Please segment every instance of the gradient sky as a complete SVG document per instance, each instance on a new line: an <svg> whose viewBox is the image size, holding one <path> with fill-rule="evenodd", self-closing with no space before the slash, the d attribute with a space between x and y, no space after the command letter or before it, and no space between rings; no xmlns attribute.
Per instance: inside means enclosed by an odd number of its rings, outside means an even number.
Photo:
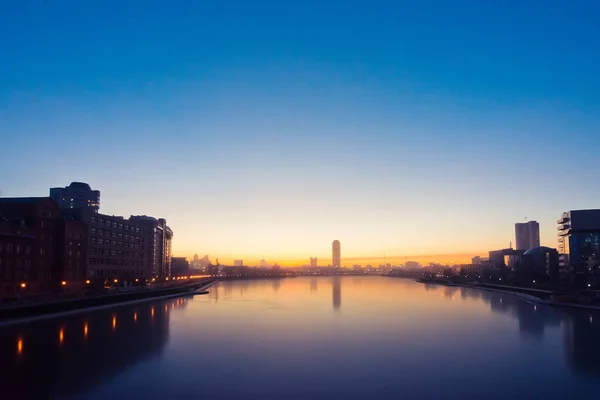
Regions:
<svg viewBox="0 0 600 400"><path fill-rule="evenodd" d="M174 255L208 254L226 263L233 259L308 262L309 255L330 260L332 239L342 241L342 258L482 253L514 243L514 223L528 218L540 221L542 243L556 248L556 219L567 209L600 208L600 185L597 178L600 149L600 3L591 1L223 1L21 1L0 1L0 190L3 196L47 196L48 188L82 180L101 192L101 212L118 215L145 214L166 218L175 233Z"/></svg>

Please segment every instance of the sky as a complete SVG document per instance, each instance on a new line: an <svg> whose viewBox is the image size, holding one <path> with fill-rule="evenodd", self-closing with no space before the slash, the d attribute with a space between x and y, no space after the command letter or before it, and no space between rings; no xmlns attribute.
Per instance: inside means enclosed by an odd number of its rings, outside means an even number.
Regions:
<svg viewBox="0 0 600 400"><path fill-rule="evenodd" d="M209 255L225 264L235 259L304 265L311 255L330 263L332 240L341 240L343 265L357 259L423 257L464 262L474 255L514 244L514 222L539 220L542 244L556 248L556 221L564 210L600 207L600 185L596 178L600 149L600 3L589 1L329 1L71 1L0 1L0 191L2 196L47 196L49 188L82 181L101 191L101 213L118 215L143 214L166 218L174 233L173 251L176 256Z"/></svg>

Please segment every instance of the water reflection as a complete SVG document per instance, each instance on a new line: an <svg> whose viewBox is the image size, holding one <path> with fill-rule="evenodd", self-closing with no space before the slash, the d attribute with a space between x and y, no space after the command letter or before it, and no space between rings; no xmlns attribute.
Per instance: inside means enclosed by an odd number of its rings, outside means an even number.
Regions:
<svg viewBox="0 0 600 400"><path fill-rule="evenodd" d="M576 371L600 376L600 313L581 310L537 305L509 294L471 289L461 288L461 298L482 301L490 306L490 310L495 313L508 315L518 320L519 331L522 337L542 342L546 328L554 328L563 327L563 338L567 361ZM444 290L444 298L452 298L448 294L454 291Z"/></svg>
<svg viewBox="0 0 600 400"><path fill-rule="evenodd" d="M169 336L169 314L153 314L154 306L148 304L136 306L136 312L129 308L123 308L116 311L99 311L86 316L76 316L58 321L45 321L14 327L0 329L0 386L6 398L48 398L53 396L80 393L109 380L114 376L140 362L159 355L166 344ZM186 308L188 299L182 299L173 304L177 308Z"/></svg>
<svg viewBox="0 0 600 400"><path fill-rule="evenodd" d="M310 291L313 292L317 292L318 288L318 280L316 277L312 277L311 279L310 277Z"/></svg>
<svg viewBox="0 0 600 400"><path fill-rule="evenodd" d="M336 276L332 277L332 299L333 309L337 311L341 308L341 279L339 276Z"/></svg>

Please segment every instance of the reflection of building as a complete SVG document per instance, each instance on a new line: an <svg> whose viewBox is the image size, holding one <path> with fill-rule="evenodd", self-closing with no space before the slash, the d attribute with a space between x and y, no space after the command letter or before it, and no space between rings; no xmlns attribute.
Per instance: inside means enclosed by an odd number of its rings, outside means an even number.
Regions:
<svg viewBox="0 0 600 400"><path fill-rule="evenodd" d="M314 277L310 279L310 288L311 292L315 292L319 289L318 288L317 278L314 278Z"/></svg>
<svg viewBox="0 0 600 400"><path fill-rule="evenodd" d="M334 310L339 310L341 307L341 278L337 276L333 276L335 277L332 277L332 301Z"/></svg>
<svg viewBox="0 0 600 400"><path fill-rule="evenodd" d="M526 223L516 223L515 226L516 250L526 250L540 246L539 223L535 221L530 221Z"/></svg>
<svg viewBox="0 0 600 400"><path fill-rule="evenodd" d="M68 186L63 188L59 187L50 189L50 196L58 205L60 209L68 209L89 208L96 212L99 210L100 204L100 191L96 190L92 190L90 186L86 183L78 182L73 182Z"/></svg>
<svg viewBox="0 0 600 400"><path fill-rule="evenodd" d="M342 267L341 266L341 245L339 240L334 240L332 244L332 266L336 268Z"/></svg>
<svg viewBox="0 0 600 400"><path fill-rule="evenodd" d="M579 274L596 274L600 265L600 210L574 210L563 213L558 222L558 241L559 263L560 267L570 270Z"/></svg>
<svg viewBox="0 0 600 400"><path fill-rule="evenodd" d="M570 313L570 320L564 327L564 336L566 353L569 364L577 371L591 375L600 376L600 346L597 341L600 336L600 318L595 318L599 316L588 312L578 310Z"/></svg>
<svg viewBox="0 0 600 400"><path fill-rule="evenodd" d="M318 264L317 263L317 257L310 257L310 265L312 268L316 268Z"/></svg>
<svg viewBox="0 0 600 400"><path fill-rule="evenodd" d="M134 365L160 355L168 340L170 312L186 306L187 299L176 299L168 301L148 303L87 314L67 320L57 320L53 323L48 322L23 329L5 332L4 340L0 340L0 374L3 383L2 391L11 398L49 398L80 395L107 381ZM35 384L30 380L35 376Z"/></svg>

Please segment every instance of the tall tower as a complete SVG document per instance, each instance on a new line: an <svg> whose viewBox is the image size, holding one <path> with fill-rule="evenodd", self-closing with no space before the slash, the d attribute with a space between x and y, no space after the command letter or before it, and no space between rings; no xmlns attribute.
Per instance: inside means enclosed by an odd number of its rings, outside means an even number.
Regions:
<svg viewBox="0 0 600 400"><path fill-rule="evenodd" d="M332 266L336 268L342 267L341 266L341 245L339 240L334 240L332 244Z"/></svg>
<svg viewBox="0 0 600 400"><path fill-rule="evenodd" d="M526 223L519 223L515 224L516 250L526 250L540 246L539 223L535 221L530 221Z"/></svg>

